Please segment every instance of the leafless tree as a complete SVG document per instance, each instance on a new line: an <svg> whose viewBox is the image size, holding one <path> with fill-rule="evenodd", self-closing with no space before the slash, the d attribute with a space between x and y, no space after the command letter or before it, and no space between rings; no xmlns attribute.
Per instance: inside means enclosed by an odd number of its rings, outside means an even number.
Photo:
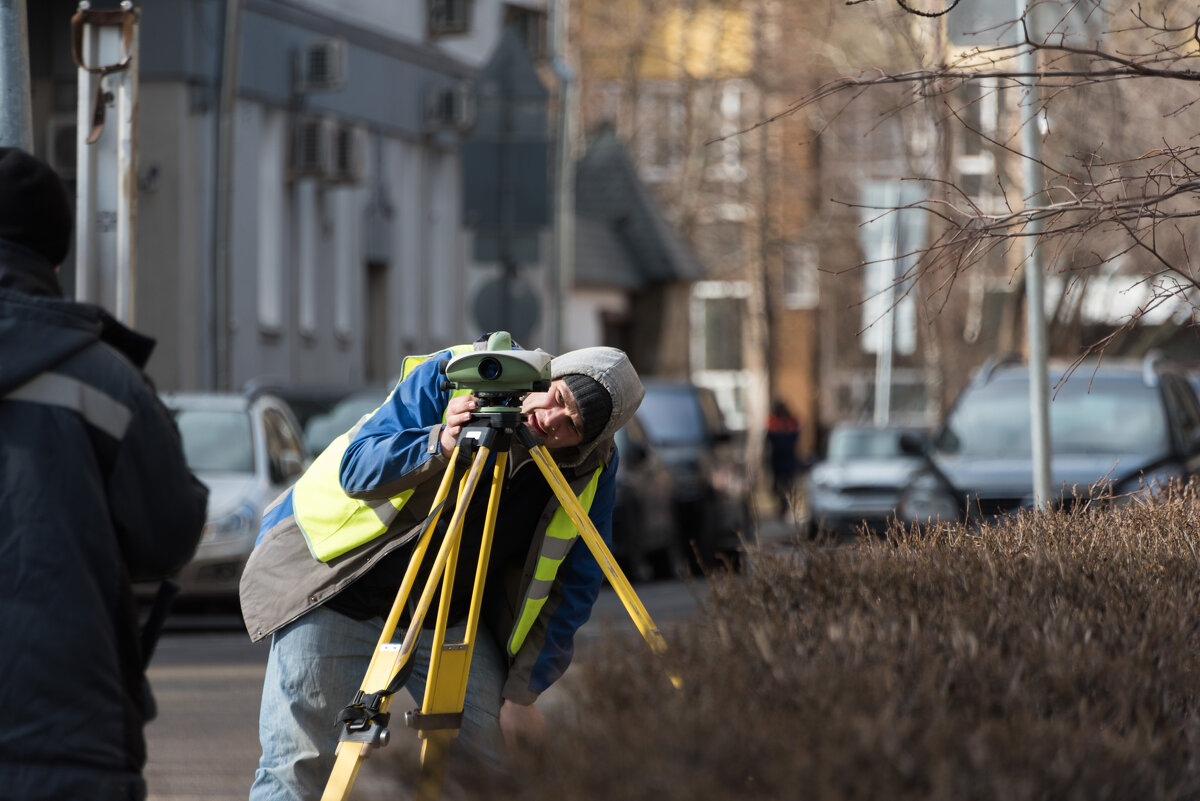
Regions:
<svg viewBox="0 0 1200 801"><path fill-rule="evenodd" d="M1003 263L1018 283L1020 241L1035 236L1050 271L1062 279L1054 321L1062 329L1080 305L1069 297L1100 274L1114 271L1133 275L1142 297L1115 328L1080 343L1079 357L1102 352L1150 316L1185 303L1194 309L1200 296L1199 228L1200 148L1195 135L1200 73L1200 16L1193 5L1167 1L1032 0L1024 16L994 22L995 45L940 49L941 58L906 70L860 64L856 70L819 85L751 129L819 108L826 118L841 115L855 103L884 90L897 100L891 113L935 106L939 127L957 137L975 136L994 157L985 193L952 170L939 175L913 175L926 186L926 197L910 206L924 210L934 222L936 234L920 251L912 276L926 299L948 299L952 288L989 259ZM957 0L847 0L847 17L894 4L892 20L943 42L946 21L962 11ZM1036 159L1043 180L1029 192L1019 181L1021 161L1031 158L1019 145L1023 125L1042 125L1041 149ZM989 100L1009 109L1007 125L981 126L977 106ZM1032 92L1038 113L1018 108L1019 97ZM1034 69L1023 68L1021 57L1030 52L1036 57Z"/></svg>

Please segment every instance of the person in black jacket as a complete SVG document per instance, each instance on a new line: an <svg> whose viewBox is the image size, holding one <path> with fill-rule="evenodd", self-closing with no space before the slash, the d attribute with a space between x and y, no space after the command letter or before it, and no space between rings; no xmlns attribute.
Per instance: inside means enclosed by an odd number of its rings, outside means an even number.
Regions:
<svg viewBox="0 0 1200 801"><path fill-rule="evenodd" d="M72 208L62 181L46 164L21 150L0 147L0 788L9 799L143 799L147 792L142 774L146 753L143 728L153 706L144 675L148 644L143 642L131 582L165 578L183 566L193 554L205 520L207 489L188 471L175 425L142 370L154 342L121 326L100 308L63 299L56 270L70 247Z"/></svg>

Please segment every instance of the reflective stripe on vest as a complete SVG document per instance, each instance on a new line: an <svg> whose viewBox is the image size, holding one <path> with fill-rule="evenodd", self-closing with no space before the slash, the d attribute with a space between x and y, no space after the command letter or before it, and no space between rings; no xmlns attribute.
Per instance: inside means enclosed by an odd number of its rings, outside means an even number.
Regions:
<svg viewBox="0 0 1200 801"><path fill-rule="evenodd" d="M550 591L560 566L580 534L565 509L560 506L547 527L536 565L534 576L529 585L523 603L507 645L510 656L516 655L549 597ZM589 482L578 497L585 512L589 512L597 490L599 478L604 469L604 464L597 468Z"/></svg>
<svg viewBox="0 0 1200 801"><path fill-rule="evenodd" d="M340 466L343 456L359 426L335 439L315 460L305 473L296 481L293 494L295 520L304 535L310 551L316 560L326 562L374 539L385 533L413 493L414 489L407 489L387 499L365 500L350 498L340 484ZM431 357L427 356L409 356L404 359L401 381L406 378L414 367ZM475 345L460 345L449 349L456 356L473 350ZM466 394L470 390L456 390L451 397ZM441 430L435 428L431 438Z"/></svg>

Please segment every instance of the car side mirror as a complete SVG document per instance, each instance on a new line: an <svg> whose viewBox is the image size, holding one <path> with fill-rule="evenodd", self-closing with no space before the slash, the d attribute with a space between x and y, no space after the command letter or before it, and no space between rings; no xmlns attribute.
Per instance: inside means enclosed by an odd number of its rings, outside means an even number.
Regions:
<svg viewBox="0 0 1200 801"><path fill-rule="evenodd" d="M304 470L304 460L302 455L298 452L290 450L280 452L277 465L273 465L273 472L279 473L275 477L278 483L299 476Z"/></svg>

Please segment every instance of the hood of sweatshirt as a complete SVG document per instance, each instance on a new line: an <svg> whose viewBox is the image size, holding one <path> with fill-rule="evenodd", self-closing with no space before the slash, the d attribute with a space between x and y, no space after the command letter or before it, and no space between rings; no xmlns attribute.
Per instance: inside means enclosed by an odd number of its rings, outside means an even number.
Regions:
<svg viewBox="0 0 1200 801"><path fill-rule="evenodd" d="M7 394L98 341L103 341L115 347L139 367L143 367L153 347L153 341L121 325L99 306L63 299L53 267L38 254L0 238L0 341L3 345L3 356L0 360L0 397Z"/></svg>
<svg viewBox="0 0 1200 801"><path fill-rule="evenodd" d="M612 410L608 423L592 441L556 453L556 460L560 465L569 467L579 465L602 445L612 440L615 433L631 419L638 409L644 395L644 388L627 355L621 350L610 347L590 347L569 352L554 358L551 363L552 379L558 379L570 374L581 374L594 379L607 390L612 402Z"/></svg>

